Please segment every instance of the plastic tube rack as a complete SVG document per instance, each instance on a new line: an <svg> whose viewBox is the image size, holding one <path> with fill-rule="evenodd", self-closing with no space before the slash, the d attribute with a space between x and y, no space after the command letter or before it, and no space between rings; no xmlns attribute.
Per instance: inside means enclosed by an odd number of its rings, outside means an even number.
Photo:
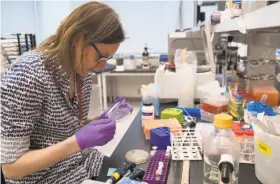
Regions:
<svg viewBox="0 0 280 184"><path fill-rule="evenodd" d="M170 153L166 154L166 151L155 151L153 155L151 156L148 167L144 176L144 177L143 181L148 183L151 184L166 184L167 182L169 162L170 158L169 154ZM161 172L160 175L157 176L157 172L160 167L158 166L162 164Z"/></svg>
<svg viewBox="0 0 280 184"><path fill-rule="evenodd" d="M187 128L180 131L171 135L171 145L172 147L171 152L172 156L172 160L202 160L201 153L201 149L197 138L195 129L193 129Z"/></svg>

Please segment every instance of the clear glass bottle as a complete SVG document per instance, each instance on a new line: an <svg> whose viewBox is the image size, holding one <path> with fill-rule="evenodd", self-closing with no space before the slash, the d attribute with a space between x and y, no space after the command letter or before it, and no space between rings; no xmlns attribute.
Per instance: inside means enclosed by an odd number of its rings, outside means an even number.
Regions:
<svg viewBox="0 0 280 184"><path fill-rule="evenodd" d="M223 183L232 184L238 184L239 167L240 153L240 146L232 130L232 126L233 122L232 116L225 114L219 114L214 116L214 123L215 129L204 141L204 157L203 184L219 184Z"/></svg>

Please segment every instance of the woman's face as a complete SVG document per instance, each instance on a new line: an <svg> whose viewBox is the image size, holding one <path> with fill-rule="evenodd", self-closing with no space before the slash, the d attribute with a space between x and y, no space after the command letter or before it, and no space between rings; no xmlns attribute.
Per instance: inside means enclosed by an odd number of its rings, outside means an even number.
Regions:
<svg viewBox="0 0 280 184"><path fill-rule="evenodd" d="M83 37L82 37L74 43L75 53L75 68L76 72L82 76L87 76L90 72L94 72L98 68L104 68L106 64L108 59L105 58L111 58L115 53L119 47L120 43L112 44L106 44L98 43L93 45L89 45L84 48L83 59L83 61L81 61L82 47L83 41Z"/></svg>

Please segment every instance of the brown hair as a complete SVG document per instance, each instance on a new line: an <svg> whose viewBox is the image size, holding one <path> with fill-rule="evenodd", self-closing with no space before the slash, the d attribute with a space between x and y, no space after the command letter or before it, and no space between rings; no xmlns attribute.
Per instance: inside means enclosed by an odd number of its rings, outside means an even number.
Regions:
<svg viewBox="0 0 280 184"><path fill-rule="evenodd" d="M105 4L96 1L92 1L84 4L78 7L68 16L62 21L55 34L51 36L42 42L37 49L39 52L43 52L45 56L45 65L49 66L51 61L55 58L56 64L61 68L62 72L66 72L68 76L74 73L74 63L75 63L73 47L73 41L79 37L80 33L84 33L84 38L82 52L82 54L86 46L92 43L97 43L112 44L122 42L124 39L124 34L123 29L118 16L116 12L112 8ZM81 62L83 59L83 54L81 56Z"/></svg>

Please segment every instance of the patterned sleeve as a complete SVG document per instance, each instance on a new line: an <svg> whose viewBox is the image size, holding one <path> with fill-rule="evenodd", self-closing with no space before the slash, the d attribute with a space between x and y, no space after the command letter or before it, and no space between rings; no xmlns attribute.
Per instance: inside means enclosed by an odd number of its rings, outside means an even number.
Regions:
<svg viewBox="0 0 280 184"><path fill-rule="evenodd" d="M40 76L41 70L38 70L38 64L31 63L30 58L21 57L11 67L7 72L1 82L1 86L0 90L1 94L1 163L9 163L13 162L26 152L29 150L30 142L30 136L32 132L35 117L38 116L39 111L43 101L43 88L42 77Z"/></svg>

